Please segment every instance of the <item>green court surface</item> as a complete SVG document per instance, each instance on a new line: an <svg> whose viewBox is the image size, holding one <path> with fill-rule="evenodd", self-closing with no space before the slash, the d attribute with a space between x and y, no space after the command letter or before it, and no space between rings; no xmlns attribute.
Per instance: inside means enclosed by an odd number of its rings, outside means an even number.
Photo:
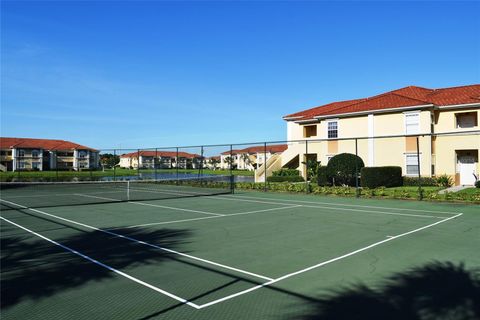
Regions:
<svg viewBox="0 0 480 320"><path fill-rule="evenodd" d="M312 319L318 311L318 304L342 288L363 284L374 287L393 274L434 263L464 264L466 269L480 266L480 206L409 201L354 199L269 193L241 192L231 195L153 199L72 206L47 206L34 208L10 191L2 194L1 229L1 259L2 319L301 319ZM442 283L431 284L442 288Z"/></svg>

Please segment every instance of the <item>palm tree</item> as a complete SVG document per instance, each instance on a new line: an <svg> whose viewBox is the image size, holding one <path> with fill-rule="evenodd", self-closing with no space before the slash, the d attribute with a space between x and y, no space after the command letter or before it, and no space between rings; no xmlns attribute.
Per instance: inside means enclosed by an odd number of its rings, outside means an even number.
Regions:
<svg viewBox="0 0 480 320"><path fill-rule="evenodd" d="M251 162L249 154L245 153L242 153L241 155L241 159L245 165L245 170L247 167L247 166L251 165Z"/></svg>
<svg viewBox="0 0 480 320"><path fill-rule="evenodd" d="M217 166L220 162L217 158L213 157L208 160L210 161L208 161L211 166L212 166L212 167L214 171L217 167Z"/></svg>

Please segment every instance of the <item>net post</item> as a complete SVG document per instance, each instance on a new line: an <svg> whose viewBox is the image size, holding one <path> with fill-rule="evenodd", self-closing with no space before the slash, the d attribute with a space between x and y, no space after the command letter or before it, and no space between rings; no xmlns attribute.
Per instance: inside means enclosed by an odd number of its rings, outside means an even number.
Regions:
<svg viewBox="0 0 480 320"><path fill-rule="evenodd" d="M116 181L116 149L114 149L113 152L113 180Z"/></svg>
<svg viewBox="0 0 480 320"><path fill-rule="evenodd" d="M264 142L264 192L267 192L267 163L266 159L267 155L267 144L268 143Z"/></svg>
<svg viewBox="0 0 480 320"><path fill-rule="evenodd" d="M360 194L359 193L359 179L358 166L357 159L355 159L355 183L356 191L355 189L356 198L359 198ZM355 154L358 158L358 140L359 139L355 138Z"/></svg>
<svg viewBox="0 0 480 320"><path fill-rule="evenodd" d="M179 183L179 149L180 148L176 147L176 185L180 184Z"/></svg>
<svg viewBox="0 0 480 320"><path fill-rule="evenodd" d="M156 147L155 149L155 155L153 160L154 172L154 180L157 180L157 165L158 155L158 151Z"/></svg>
<svg viewBox="0 0 480 320"><path fill-rule="evenodd" d="M309 168L308 161L308 140L305 140L305 191L308 195L309 191L309 182L308 178L309 172L308 173Z"/></svg>
<svg viewBox="0 0 480 320"><path fill-rule="evenodd" d="M417 136L416 139L417 158L418 174L418 186L419 200L422 200L423 198L423 193L421 180L420 161L419 142L419 136Z"/></svg>

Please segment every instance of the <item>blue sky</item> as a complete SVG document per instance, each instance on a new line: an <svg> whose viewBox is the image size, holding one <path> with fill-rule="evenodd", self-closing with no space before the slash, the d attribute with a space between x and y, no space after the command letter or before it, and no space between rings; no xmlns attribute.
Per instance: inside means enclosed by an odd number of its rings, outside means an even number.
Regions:
<svg viewBox="0 0 480 320"><path fill-rule="evenodd" d="M432 88L480 83L479 2L276 2L226 2L162 2L158 1L134 2L35 2L1 1L1 136L10 136L66 139L98 148L145 147L241 142L286 139L286 126L281 116L328 102L368 96L409 85L418 85Z"/></svg>

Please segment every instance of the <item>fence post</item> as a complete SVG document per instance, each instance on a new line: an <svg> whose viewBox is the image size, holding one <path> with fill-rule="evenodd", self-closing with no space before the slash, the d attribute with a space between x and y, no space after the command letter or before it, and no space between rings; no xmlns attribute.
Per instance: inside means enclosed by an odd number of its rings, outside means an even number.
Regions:
<svg viewBox="0 0 480 320"><path fill-rule="evenodd" d="M235 185L235 180L233 174L233 145L230 145L230 159L229 163L230 179L231 189L232 193L234 193Z"/></svg>
<svg viewBox="0 0 480 320"><path fill-rule="evenodd" d="M356 192L356 196L358 199L359 195L359 179L358 166L357 159L355 159L355 174ZM358 158L358 140L359 139L355 138L355 154Z"/></svg>
<svg viewBox="0 0 480 320"><path fill-rule="evenodd" d="M116 181L116 149L114 149L113 152L113 180Z"/></svg>
<svg viewBox="0 0 480 320"><path fill-rule="evenodd" d="M421 179L421 173L420 169L421 169L420 165L420 161L419 142L419 136L417 136L416 139L417 158L418 174L418 184L419 200L422 200L423 198L423 193Z"/></svg>
<svg viewBox="0 0 480 320"><path fill-rule="evenodd" d="M141 176L140 175L140 151L141 150L137 149L137 177Z"/></svg>
<svg viewBox="0 0 480 320"><path fill-rule="evenodd" d="M159 162L158 159L158 150L159 149L155 148L155 156L153 160L154 172L154 180L157 180L157 162Z"/></svg>
<svg viewBox="0 0 480 320"><path fill-rule="evenodd" d="M58 163L58 155L56 150L55 152L55 163L56 177L56 181L59 181Z"/></svg>
<svg viewBox="0 0 480 320"><path fill-rule="evenodd" d="M308 140L305 140L305 191L308 195L309 191L309 176L308 154Z"/></svg>
<svg viewBox="0 0 480 320"><path fill-rule="evenodd" d="M202 184L203 169L204 153L204 148L205 147L201 146L201 152L199 168L199 175L198 173L200 180L201 178L200 183Z"/></svg>
<svg viewBox="0 0 480 320"><path fill-rule="evenodd" d="M267 153L267 144L268 143L264 142L264 192L267 192L267 163L266 159Z"/></svg>
<svg viewBox="0 0 480 320"><path fill-rule="evenodd" d="M180 184L179 183L179 149L180 148L176 147L176 185Z"/></svg>

